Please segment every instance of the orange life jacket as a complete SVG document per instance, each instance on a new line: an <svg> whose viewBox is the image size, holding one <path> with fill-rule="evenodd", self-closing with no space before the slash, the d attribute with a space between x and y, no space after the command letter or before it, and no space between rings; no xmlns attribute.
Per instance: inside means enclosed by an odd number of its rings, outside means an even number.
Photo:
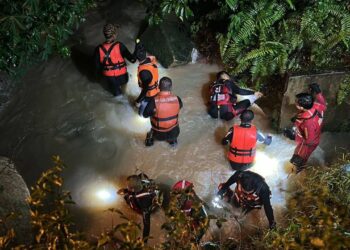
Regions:
<svg viewBox="0 0 350 250"><path fill-rule="evenodd" d="M120 48L120 44L119 42L116 42L112 43L105 43L99 46L100 62L101 63L103 67L102 74L105 76L119 76L124 74L127 73L127 69L125 60L124 59L121 54Z"/></svg>
<svg viewBox="0 0 350 250"><path fill-rule="evenodd" d="M230 149L228 153L228 159L233 162L238 163L252 163L254 160L256 151L257 131L256 127L252 124L251 127L242 127L238 125L233 125L233 137L230 145Z"/></svg>
<svg viewBox="0 0 350 250"><path fill-rule="evenodd" d="M151 118L152 129L162 132L167 132L174 128L174 127L178 125L178 116L180 108L180 103L179 105L178 97L174 95L167 91L162 91L154 98L155 102L156 110L154 115Z"/></svg>
<svg viewBox="0 0 350 250"><path fill-rule="evenodd" d="M139 75L141 71L145 70L149 71L152 75L152 80L150 84L148 85L147 90L146 96L148 97L152 97L158 94L160 90L159 89L158 83L159 75L157 66L157 62L154 56L149 57L151 61L151 62L143 64L140 64L138 67L138 79L139 87L143 88Z"/></svg>
<svg viewBox="0 0 350 250"><path fill-rule="evenodd" d="M246 207L255 208L260 208L262 207L262 203L258 195L256 194L261 191L259 190L251 191L249 192L244 189L239 181L237 181L237 184L235 190L235 197L240 206L244 208ZM259 188L257 189L261 189L262 185L262 183Z"/></svg>

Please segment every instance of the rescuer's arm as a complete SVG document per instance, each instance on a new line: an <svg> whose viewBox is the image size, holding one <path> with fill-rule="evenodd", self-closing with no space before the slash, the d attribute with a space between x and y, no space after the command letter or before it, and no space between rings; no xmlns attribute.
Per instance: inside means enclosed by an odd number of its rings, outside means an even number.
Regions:
<svg viewBox="0 0 350 250"><path fill-rule="evenodd" d="M139 74L139 79L141 82L142 88L141 92L139 96L136 100L137 103L141 102L144 98L146 95L148 86L151 82L152 80L152 74L147 70L142 70Z"/></svg>
<svg viewBox="0 0 350 250"><path fill-rule="evenodd" d="M242 171L239 170L235 172L221 187L217 194L220 196L223 196L232 184L236 183Z"/></svg>
<svg viewBox="0 0 350 250"><path fill-rule="evenodd" d="M177 96L179 102L180 108L180 110L183 106L183 103L180 97Z"/></svg>
<svg viewBox="0 0 350 250"><path fill-rule="evenodd" d="M259 131L257 131L257 142L267 145L270 145L272 141L272 136L270 135L264 136L264 134Z"/></svg>
<svg viewBox="0 0 350 250"><path fill-rule="evenodd" d="M309 86L310 93L314 96L316 102L320 104L321 106L321 110L318 111L325 111L326 109L326 101L322 93L320 86L316 83L313 83L309 85Z"/></svg>
<svg viewBox="0 0 350 250"><path fill-rule="evenodd" d="M222 140L222 145L226 145L230 142L232 141L233 135L233 128L231 127L228 132Z"/></svg>
<svg viewBox="0 0 350 250"><path fill-rule="evenodd" d="M99 46L97 46L94 52L94 59L95 69L95 73L96 75L100 73L102 69L102 66L100 62L100 57Z"/></svg>
<svg viewBox="0 0 350 250"><path fill-rule="evenodd" d="M145 98L147 91L147 89L143 88L141 91L140 95L138 97L135 102L138 103L139 103Z"/></svg>
<svg viewBox="0 0 350 250"><path fill-rule="evenodd" d="M143 115L143 117L147 118L153 116L153 115L155 111L155 103L154 99L151 99L150 103L149 101L147 105L148 106L146 106L144 111L142 115Z"/></svg>
<svg viewBox="0 0 350 250"><path fill-rule="evenodd" d="M231 80L229 85L231 89L232 93L242 95L254 95L255 91L250 90L241 88L236 85L233 81L232 82Z"/></svg>
<svg viewBox="0 0 350 250"><path fill-rule="evenodd" d="M302 128L301 126L302 131L302 135L305 145L306 145L310 146L315 145L316 139L318 135L316 133L316 127L319 125L314 123L316 122L314 120L313 122L310 118L309 120L304 121Z"/></svg>
<svg viewBox="0 0 350 250"><path fill-rule="evenodd" d="M120 49L122 57L125 58L132 63L134 63L136 60L133 54L130 53L130 52L124 44L120 42Z"/></svg>
<svg viewBox="0 0 350 250"><path fill-rule="evenodd" d="M266 216L269 222L269 226L271 230L272 229L275 228L276 224L274 218L273 210L271 205L270 198L270 191L266 184L261 188L261 189L258 195L259 195L260 198L263 204Z"/></svg>

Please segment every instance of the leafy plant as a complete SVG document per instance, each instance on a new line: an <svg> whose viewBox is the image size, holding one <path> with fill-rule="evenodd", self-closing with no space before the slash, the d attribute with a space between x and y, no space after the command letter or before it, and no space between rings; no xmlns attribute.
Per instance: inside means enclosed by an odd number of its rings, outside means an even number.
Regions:
<svg viewBox="0 0 350 250"><path fill-rule="evenodd" d="M350 93L350 76L347 76L340 85L340 87L337 94L337 104L340 105L349 97Z"/></svg>
<svg viewBox="0 0 350 250"><path fill-rule="evenodd" d="M310 1L304 0L300 1L286 0L263 0L251 1L247 0L189 1L161 0L153 9L161 20L162 14L171 13L176 15L182 20L186 19L192 23L192 31L199 35L204 30L209 31L209 38L211 33L215 33L220 50L220 56L227 69L233 74L244 76L249 75L250 80L258 83L268 76L276 74L282 75L298 72L323 70L349 66L347 61L350 54L350 8L347 0L326 0ZM193 16L184 15L185 11L179 11L187 8L192 11Z"/></svg>
<svg viewBox="0 0 350 250"><path fill-rule="evenodd" d="M54 156L53 159L55 166L43 173L32 189L31 187L31 194L28 201L31 208L31 216L33 227L35 234L35 242L34 246L37 248L54 249L80 249L88 247L88 243L81 239L81 235L72 229L73 225L71 221L70 214L67 205L75 204L69 192L61 190L63 180L61 174L65 166L58 156Z"/></svg>
<svg viewBox="0 0 350 250"><path fill-rule="evenodd" d="M78 23L84 21L84 15L88 8L92 6L94 0L49 0L45 1L35 0L4 0L0 2L0 41L2 45L0 49L0 70L13 74L18 72L29 66L30 63L36 60L46 60L51 53L57 52L65 56L69 56L69 49L64 43L75 28Z"/></svg>
<svg viewBox="0 0 350 250"><path fill-rule="evenodd" d="M113 229L108 230L100 235L98 242L97 249L106 249L103 247L110 247L113 249L123 249L136 250L149 249L145 245L143 239L139 237L141 229L140 225L129 219L118 209L111 208L106 211L113 213L117 213L125 222L117 225L112 228Z"/></svg>
<svg viewBox="0 0 350 250"><path fill-rule="evenodd" d="M207 229L209 225L209 219L205 213L203 209L203 204L193 191L187 190L182 190L178 191L171 191L171 198L169 203L169 207L166 212L168 220L165 224L162 225L162 229L165 229L167 232L167 237L166 241L162 245L162 249L179 249L179 245L183 249L197 249L198 247L199 241ZM182 207L186 201L191 201L191 215L187 214L189 211L184 211Z"/></svg>
<svg viewBox="0 0 350 250"><path fill-rule="evenodd" d="M349 164L350 155L346 154L341 161L326 169L312 168L308 171L305 179L296 187L288 201L288 212L286 216L288 220L287 226L280 228L276 231L269 232L264 236L262 241L260 236L255 242L256 246L263 249L349 249L350 245L350 211L349 207L350 201L350 173L344 169L344 164Z"/></svg>

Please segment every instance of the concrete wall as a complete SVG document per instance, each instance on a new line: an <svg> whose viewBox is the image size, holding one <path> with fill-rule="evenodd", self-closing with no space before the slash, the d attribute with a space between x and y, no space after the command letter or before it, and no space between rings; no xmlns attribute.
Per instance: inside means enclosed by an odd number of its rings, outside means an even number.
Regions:
<svg viewBox="0 0 350 250"><path fill-rule="evenodd" d="M325 122L324 131L345 131L350 129L350 101L348 99L338 106L336 100L340 85L340 84L346 77L346 72L333 72L331 73L296 76L290 77L287 84L286 91L284 94L282 103L280 121L280 128L283 128L291 124L290 119L297 111L294 104L295 102L295 95L301 92L307 91L308 85L313 82L317 82L320 86L327 100L328 108L325 114Z"/></svg>

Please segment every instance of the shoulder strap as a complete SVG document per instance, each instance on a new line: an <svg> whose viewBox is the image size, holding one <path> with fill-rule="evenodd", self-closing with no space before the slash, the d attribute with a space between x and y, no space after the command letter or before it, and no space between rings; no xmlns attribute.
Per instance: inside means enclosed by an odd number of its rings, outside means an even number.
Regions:
<svg viewBox="0 0 350 250"><path fill-rule="evenodd" d="M115 46L120 43L118 42L114 42L107 51L103 45L100 45L100 47L103 51L105 53L104 58L102 64L105 65L106 65L107 60L109 65L113 65L113 63L110 57L110 54Z"/></svg>

